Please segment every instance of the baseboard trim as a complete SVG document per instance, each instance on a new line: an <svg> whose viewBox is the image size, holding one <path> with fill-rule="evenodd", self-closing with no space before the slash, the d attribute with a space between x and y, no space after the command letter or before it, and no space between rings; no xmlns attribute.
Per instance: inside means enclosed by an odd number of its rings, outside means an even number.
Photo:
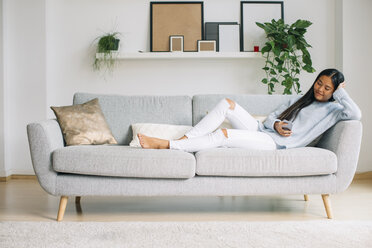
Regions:
<svg viewBox="0 0 372 248"><path fill-rule="evenodd" d="M22 179L25 180L25 179L30 180L35 180L37 179L36 175L27 175L15 174L5 177L0 177L0 182L6 182L12 180ZM361 180L372 179L372 171L368 171L370 172L356 173L353 179L354 180Z"/></svg>
<svg viewBox="0 0 372 248"><path fill-rule="evenodd" d="M0 177L0 182L7 182L14 179L32 180L36 180L37 179L36 175L27 175L13 174L15 175L11 175L6 177Z"/></svg>

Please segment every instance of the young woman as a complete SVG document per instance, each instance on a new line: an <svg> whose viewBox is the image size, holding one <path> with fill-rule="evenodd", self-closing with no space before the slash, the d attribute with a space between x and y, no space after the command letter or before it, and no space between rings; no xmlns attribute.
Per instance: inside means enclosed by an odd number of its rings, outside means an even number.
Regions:
<svg viewBox="0 0 372 248"><path fill-rule="evenodd" d="M346 92L345 87L344 77L342 73L335 69L326 69L319 74L312 86L305 95L300 98L290 100L275 111L271 113L263 123L255 119L237 103L227 98L221 100L213 110L209 113L196 125L181 138L177 140L167 140L151 137L141 134L137 134L142 148L161 149L173 149L182 150L188 152L195 152L204 149L218 147L228 147L269 150L303 147L307 145L321 134L340 120L361 120L361 112L359 108ZM225 119L226 117L232 125L233 129L216 129ZM292 122L292 129L285 129L287 124L282 120L287 120Z"/></svg>

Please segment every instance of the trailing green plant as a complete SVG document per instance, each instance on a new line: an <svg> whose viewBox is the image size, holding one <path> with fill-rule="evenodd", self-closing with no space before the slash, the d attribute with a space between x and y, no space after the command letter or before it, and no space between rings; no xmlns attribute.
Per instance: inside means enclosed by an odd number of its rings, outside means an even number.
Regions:
<svg viewBox="0 0 372 248"><path fill-rule="evenodd" d="M268 94L275 92L275 85L280 84L285 87L283 94L292 94L292 88L297 94L301 93L299 79L298 77L301 71L304 70L310 73L316 72L312 66L312 62L310 54L307 48L311 47L304 38L307 29L312 23L306 20L298 20L291 25L287 24L281 19L277 21L273 19L271 22L262 23L256 22L256 25L264 30L268 39L261 51L261 52L266 59L265 67L261 68L266 72L266 77L260 81L268 86Z"/></svg>
<svg viewBox="0 0 372 248"><path fill-rule="evenodd" d="M104 68L109 71L112 71L114 67L115 63L115 51L118 51L120 39L119 41L118 36L121 34L118 32L114 32L110 33L107 33L101 36L97 37L94 41L98 40L96 50L96 54L95 59L93 65L94 70L100 70Z"/></svg>

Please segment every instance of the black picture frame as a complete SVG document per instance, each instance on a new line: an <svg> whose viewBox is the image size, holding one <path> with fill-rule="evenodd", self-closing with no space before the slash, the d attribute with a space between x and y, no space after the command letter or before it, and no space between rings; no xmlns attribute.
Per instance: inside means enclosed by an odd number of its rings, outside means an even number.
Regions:
<svg viewBox="0 0 372 248"><path fill-rule="evenodd" d="M219 52L219 36L218 32L219 26L217 26L221 24L228 25L235 25L239 23L237 22L207 22L205 23L204 36L204 40L216 40L216 52Z"/></svg>
<svg viewBox="0 0 372 248"><path fill-rule="evenodd" d="M240 33L240 50L241 52L245 52L248 51L244 49L244 5L247 4L262 4L262 6L273 4L277 4L280 5L280 9L281 13L280 12L281 18L283 21L284 19L284 2L282 1L241 1L240 4L240 12L241 10L240 17L240 22L241 26ZM267 21L271 21L271 18L270 20Z"/></svg>
<svg viewBox="0 0 372 248"><path fill-rule="evenodd" d="M156 1L151 1L150 4L150 52L166 52L170 50L168 49L161 49L163 50L154 49L154 25L153 27L154 12L153 10L155 5L160 5L158 6L164 5L175 4L179 5L183 4L195 4L200 5L201 12L200 15L200 37L195 38L195 48L194 50L186 50L185 47L187 47L189 43L189 41L185 42L185 39L188 39L188 35L184 33L182 33L182 31L174 33L173 31L173 34L182 35L184 36L184 52L197 52L197 40L203 39L204 35L204 2L200 1L181 2L169 1L160 2ZM194 38L191 39L193 42Z"/></svg>

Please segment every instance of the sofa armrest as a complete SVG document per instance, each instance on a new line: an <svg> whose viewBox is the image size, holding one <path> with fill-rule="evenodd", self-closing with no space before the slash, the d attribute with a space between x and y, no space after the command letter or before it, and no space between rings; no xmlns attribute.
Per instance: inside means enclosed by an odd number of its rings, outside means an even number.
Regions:
<svg viewBox="0 0 372 248"><path fill-rule="evenodd" d="M27 125L27 131L30 150L33 167L36 175L41 186L44 190L50 194L55 195L55 188L56 182L57 172L53 170L52 165L52 152L55 150L64 146L64 142L62 133L58 123L55 119L36 123L32 123Z"/></svg>
<svg viewBox="0 0 372 248"><path fill-rule="evenodd" d="M358 120L349 120L345 121L341 121L325 132L321 139L316 146L322 148L327 149L333 152L337 155L338 165L337 172L335 173L336 177L336 193L346 190L352 181L357 167L362 137L362 123Z"/></svg>

